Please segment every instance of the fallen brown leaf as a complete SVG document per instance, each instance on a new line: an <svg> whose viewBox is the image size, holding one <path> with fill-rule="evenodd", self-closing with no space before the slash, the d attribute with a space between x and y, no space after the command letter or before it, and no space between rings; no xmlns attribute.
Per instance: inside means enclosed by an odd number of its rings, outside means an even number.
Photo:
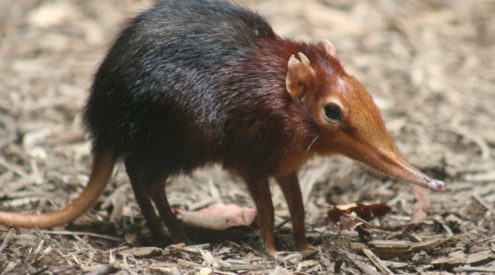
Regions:
<svg viewBox="0 0 495 275"><path fill-rule="evenodd" d="M376 217L380 217L384 215L390 211L390 207L383 203L358 203L356 204L340 205L336 205L328 211L328 217L334 222L341 221L343 215L348 214L355 213L359 217L364 220L368 221Z"/></svg>

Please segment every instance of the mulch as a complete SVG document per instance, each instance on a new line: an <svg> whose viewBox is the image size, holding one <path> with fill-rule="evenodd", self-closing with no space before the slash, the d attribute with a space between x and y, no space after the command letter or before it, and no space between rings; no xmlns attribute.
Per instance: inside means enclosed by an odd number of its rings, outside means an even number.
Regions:
<svg viewBox="0 0 495 275"><path fill-rule="evenodd" d="M495 273L495 25L495 2L486 0L458 1L431 0L421 1L364 0L308 1L286 0L239 1L265 15L279 34L312 42L325 37L335 43L340 62L367 87L382 111L387 127L403 155L420 170L446 182L446 191L429 194L432 204L423 223L406 226L415 210L415 198L410 185L374 173L349 160L340 157L312 160L300 174L307 215L307 232L314 251L294 252L287 206L279 189L272 185L276 216L278 259L266 257L255 227L236 228L192 245L174 244L164 247L156 247L141 215L123 168L119 166L110 184L95 208L68 227L50 230L22 229L0 226L0 274L313 274L384 274L407 273L436 274L468 274ZM109 45L128 18L149 6L149 1L123 1L3 0L0 6L0 210L41 213L59 209L78 196L87 182L90 162L88 139L81 126L80 113L94 72ZM170 180L167 189L172 206L194 211L219 202L254 207L243 184L214 165ZM390 206L390 212L368 223L357 221L350 227L329 221L327 215L330 205L380 201Z"/></svg>

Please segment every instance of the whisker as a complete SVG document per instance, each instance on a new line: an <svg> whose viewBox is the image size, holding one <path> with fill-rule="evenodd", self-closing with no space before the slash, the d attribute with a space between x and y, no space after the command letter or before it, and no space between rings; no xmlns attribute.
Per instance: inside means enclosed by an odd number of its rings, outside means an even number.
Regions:
<svg viewBox="0 0 495 275"><path fill-rule="evenodd" d="M315 137L311 142L306 149L306 152L309 152L310 149L313 144L318 140L320 136L319 135Z"/></svg>

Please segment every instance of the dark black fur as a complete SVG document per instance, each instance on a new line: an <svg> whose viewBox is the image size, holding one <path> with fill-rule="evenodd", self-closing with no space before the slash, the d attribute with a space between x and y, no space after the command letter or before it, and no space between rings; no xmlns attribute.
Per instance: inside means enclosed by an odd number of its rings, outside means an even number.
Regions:
<svg viewBox="0 0 495 275"><path fill-rule="evenodd" d="M272 30L266 21L258 15L232 4L207 0L177 0L162 2L134 19L120 35L104 60L96 74L84 115L85 122L93 140L93 150L96 152L110 148L122 157L133 157L153 162L160 162L160 166L170 174L185 172L211 161L221 161L226 168L237 166L236 162L253 163L252 169L263 169L270 173L269 162L273 161L273 152L288 142L292 133L285 133L289 124L300 124L287 118L296 114L290 114L290 100L285 92L286 63L291 53L287 46L280 47L281 40Z"/></svg>

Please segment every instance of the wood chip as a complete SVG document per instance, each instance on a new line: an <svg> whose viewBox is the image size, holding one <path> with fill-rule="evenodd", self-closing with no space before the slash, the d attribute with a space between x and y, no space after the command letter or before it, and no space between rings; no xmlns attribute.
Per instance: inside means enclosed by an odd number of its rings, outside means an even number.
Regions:
<svg viewBox="0 0 495 275"><path fill-rule="evenodd" d="M475 174L470 174L465 176L465 179L469 181L480 182L494 182L495 180L495 171L489 171L487 172Z"/></svg>
<svg viewBox="0 0 495 275"><path fill-rule="evenodd" d="M478 194L473 194L472 197L479 203L494 215L495 215L495 209L484 201Z"/></svg>
<svg viewBox="0 0 495 275"><path fill-rule="evenodd" d="M443 243L451 239L449 238L445 238L441 239L437 239L429 240L417 243L412 243L411 245L411 249L416 251L421 250L428 250L433 249L437 247Z"/></svg>
<svg viewBox="0 0 495 275"><path fill-rule="evenodd" d="M349 262L353 264L363 272L366 274L376 275L380 274L380 273L376 271L373 267L362 261L361 261L359 256L346 251L341 251L340 253L345 256L345 257Z"/></svg>
<svg viewBox="0 0 495 275"><path fill-rule="evenodd" d="M466 255L461 251L456 251L452 253L451 253L446 257L441 257L432 261L431 264L436 265L458 265L465 264L466 262Z"/></svg>
<svg viewBox="0 0 495 275"><path fill-rule="evenodd" d="M454 271L457 272L466 272L470 273L474 272L478 272L491 274L495 274L495 267L477 267L465 266L461 266L463 267L458 267L454 268Z"/></svg>
<svg viewBox="0 0 495 275"><path fill-rule="evenodd" d="M102 275L111 274L115 273L120 270L120 267L116 264L98 264L100 265L96 265L89 268L89 272L85 273L87 275Z"/></svg>
<svg viewBox="0 0 495 275"><path fill-rule="evenodd" d="M466 263L469 264L476 264L474 265L480 264L484 262L489 261L495 259L495 252L487 250L488 251L483 251L476 253L467 255Z"/></svg>
<svg viewBox="0 0 495 275"><path fill-rule="evenodd" d="M380 249L393 249L406 250L410 250L411 248L411 243L406 241L390 240L373 240L369 242L368 241L368 245L373 248Z"/></svg>
<svg viewBox="0 0 495 275"><path fill-rule="evenodd" d="M123 250L118 252L118 254L125 256L144 257L150 257L158 255L160 255L162 251L163 250L157 247L135 247L129 249Z"/></svg>
<svg viewBox="0 0 495 275"><path fill-rule="evenodd" d="M389 274L395 274L375 255L371 250L367 249L363 249L362 251L370 260L382 273Z"/></svg>

